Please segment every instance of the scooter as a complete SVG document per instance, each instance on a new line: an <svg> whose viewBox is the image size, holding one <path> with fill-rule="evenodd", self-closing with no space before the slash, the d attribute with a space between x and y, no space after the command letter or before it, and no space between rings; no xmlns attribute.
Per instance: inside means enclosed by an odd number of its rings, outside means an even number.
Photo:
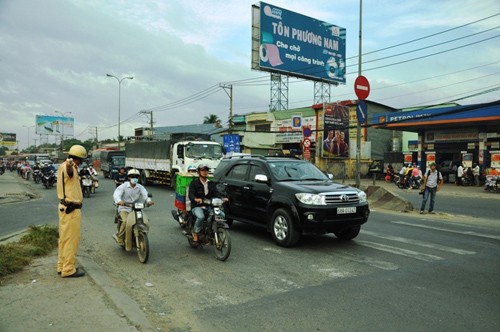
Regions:
<svg viewBox="0 0 500 332"><path fill-rule="evenodd" d="M145 213L143 212L144 208L148 206L146 203L125 203L125 206L132 208L132 210L128 215L127 224L133 225L131 230L132 234L131 239L131 243L127 243L127 236L125 239L125 245L122 246L125 251L130 251L134 248L136 248L139 260L142 263L147 263L149 256L149 242L148 238L149 226L149 219ZM123 222L124 222L121 218L117 207L116 211L115 222L117 226L118 233ZM153 196L149 195L147 196L151 197Z"/></svg>
<svg viewBox="0 0 500 332"><path fill-rule="evenodd" d="M56 180L56 176L53 170L51 170L47 172L42 174L42 182L45 188L48 189L53 186Z"/></svg>
<svg viewBox="0 0 500 332"><path fill-rule="evenodd" d="M231 250L231 241L228 230L229 227L227 223L222 210L223 200L219 198L213 198L203 200L203 207L205 215L205 219L200 232L198 233L199 241L195 242L192 235L196 218L190 211L187 215L186 224L183 234L187 237L189 244L192 248L196 248L200 246L209 245L213 245L215 256L219 261L224 261L229 257Z"/></svg>
<svg viewBox="0 0 500 332"><path fill-rule="evenodd" d="M83 175L81 178L82 191L84 196L85 197L90 198L90 196L91 192L95 191L93 181L90 175Z"/></svg>
<svg viewBox="0 0 500 332"><path fill-rule="evenodd" d="M38 184L39 182L40 184L41 178L41 173L40 169L35 169L33 172L33 178L34 182Z"/></svg>

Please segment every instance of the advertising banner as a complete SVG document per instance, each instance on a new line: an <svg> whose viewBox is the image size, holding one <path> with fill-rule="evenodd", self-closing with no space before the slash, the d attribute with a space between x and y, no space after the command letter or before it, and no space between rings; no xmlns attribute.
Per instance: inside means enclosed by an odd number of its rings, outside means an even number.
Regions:
<svg viewBox="0 0 500 332"><path fill-rule="evenodd" d="M11 147L17 146L16 145L16 134L14 133L0 133L0 146Z"/></svg>
<svg viewBox="0 0 500 332"><path fill-rule="evenodd" d="M349 107L338 104L326 104L324 112L323 152L322 157L338 157L345 158L349 157Z"/></svg>
<svg viewBox="0 0 500 332"><path fill-rule="evenodd" d="M53 116L41 115L36 115L36 126L35 133L39 135L53 135L70 136L74 136L74 117Z"/></svg>
<svg viewBox="0 0 500 332"><path fill-rule="evenodd" d="M315 122L316 120L314 116L308 117L304 117L296 115L291 118L278 120L276 122L276 126L278 131L275 135L275 143L279 144L288 143L296 143L301 142L303 134L303 127L305 126L311 128L311 130L315 130L316 128ZM314 137L311 137L311 141L314 141Z"/></svg>
<svg viewBox="0 0 500 332"><path fill-rule="evenodd" d="M260 22L259 51L254 53L259 59L252 59L252 62L258 62L260 70L282 73L287 75L316 80L345 84L346 50L346 29L269 4L260 1ZM258 22L254 22L253 26L258 26Z"/></svg>

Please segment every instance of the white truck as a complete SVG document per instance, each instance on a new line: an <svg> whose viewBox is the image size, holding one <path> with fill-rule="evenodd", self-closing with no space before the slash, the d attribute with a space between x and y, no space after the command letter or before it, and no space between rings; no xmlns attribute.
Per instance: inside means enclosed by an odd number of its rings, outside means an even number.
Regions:
<svg viewBox="0 0 500 332"><path fill-rule="evenodd" d="M167 140L134 142L126 144L126 153L125 166L127 169L134 168L140 170L140 183L144 185L155 183L165 184L175 189L177 173L187 173L188 167L192 166L196 167L201 164L205 164L209 167L211 174L215 170L223 156L223 149L221 144L210 140L209 135L191 134L184 133L182 134L171 134L171 138Z"/></svg>

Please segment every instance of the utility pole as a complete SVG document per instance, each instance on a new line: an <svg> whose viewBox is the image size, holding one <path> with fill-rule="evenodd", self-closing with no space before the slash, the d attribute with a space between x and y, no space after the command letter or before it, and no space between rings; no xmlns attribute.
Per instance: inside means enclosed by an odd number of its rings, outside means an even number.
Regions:
<svg viewBox="0 0 500 332"><path fill-rule="evenodd" d="M151 137L152 139L154 136L154 126L153 115L153 111L140 111L141 114L149 114L150 116L150 122L149 120L150 125Z"/></svg>
<svg viewBox="0 0 500 332"><path fill-rule="evenodd" d="M98 128L97 126L93 127L94 126L89 126L89 133L93 136L95 137L95 145L97 149L98 147ZM95 134L94 131L94 127L95 129Z"/></svg>
<svg viewBox="0 0 500 332"><path fill-rule="evenodd" d="M361 166L360 168L361 150L361 125L359 121L357 122L356 147L356 187L359 188L360 186L360 172ZM362 0L360 0L359 21L359 38L358 71L358 78L362 73Z"/></svg>
<svg viewBox="0 0 500 332"><path fill-rule="evenodd" d="M230 101L229 112L229 132L231 132L233 128L234 123L233 122L233 113L232 108L233 110L232 104L233 106L233 86L231 85L220 84L219 86L224 89L224 90L229 97ZM229 89L229 94L228 92L226 89Z"/></svg>

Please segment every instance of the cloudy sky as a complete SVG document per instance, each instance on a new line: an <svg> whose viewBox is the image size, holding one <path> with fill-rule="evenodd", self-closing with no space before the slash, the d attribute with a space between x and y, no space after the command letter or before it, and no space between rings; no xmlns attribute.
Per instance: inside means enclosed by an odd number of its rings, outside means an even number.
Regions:
<svg viewBox="0 0 500 332"><path fill-rule="evenodd" d="M256 1L240 0L143 0L0 0L0 132L16 133L21 148L39 138L34 132L35 115L65 115L75 117L74 137L83 140L94 138L96 131L99 139L117 137L118 107L118 81L105 75L135 78L121 82L121 135L133 135L133 128L148 126L150 118L139 112L152 109L155 126L170 126L202 123L205 116L215 114L227 124L229 113L229 97L219 84L233 84L233 114L268 111L270 100L269 74L250 70L251 7ZM461 104L481 103L500 99L500 8L498 0L412 0L408 1L371 0L363 2L363 73L371 82L370 100L397 108L441 103L456 100ZM356 99L353 84L358 68L359 1L351 0L275 0L268 3L346 28L347 32L347 84L331 89L332 100ZM289 78L289 108L308 107L314 102L314 86L312 82Z"/></svg>

